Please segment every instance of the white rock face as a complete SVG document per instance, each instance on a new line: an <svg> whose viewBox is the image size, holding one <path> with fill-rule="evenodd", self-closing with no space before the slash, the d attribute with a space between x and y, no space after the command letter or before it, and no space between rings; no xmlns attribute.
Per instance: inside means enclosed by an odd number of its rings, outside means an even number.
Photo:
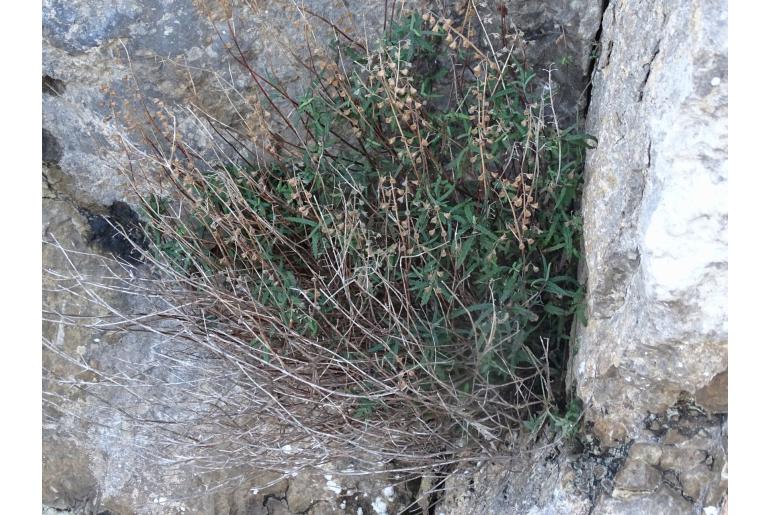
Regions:
<svg viewBox="0 0 770 515"><path fill-rule="evenodd" d="M598 146L588 154L583 206L589 326L578 328L577 350L573 358L573 378L578 394L588 406L590 419L605 442L638 435L642 419L648 412L657 413L676 403L681 392L696 394L708 410L726 411L726 387L704 389L713 381L720 382L727 367L727 14L723 2L707 0L635 2L611 1L604 15L602 50L595 72L586 131L598 137Z"/></svg>

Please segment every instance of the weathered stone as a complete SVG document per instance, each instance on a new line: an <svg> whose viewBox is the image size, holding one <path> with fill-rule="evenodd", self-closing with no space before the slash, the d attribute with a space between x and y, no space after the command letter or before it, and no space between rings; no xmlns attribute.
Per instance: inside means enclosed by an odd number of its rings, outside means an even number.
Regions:
<svg viewBox="0 0 770 515"><path fill-rule="evenodd" d="M288 509L293 513L304 513L321 515L329 513L348 513L355 514L360 507L364 513L398 513L413 501L412 496L402 484L392 484L392 478L386 474L363 477L340 474L304 471L292 479L285 494Z"/></svg>
<svg viewBox="0 0 770 515"><path fill-rule="evenodd" d="M166 109L173 114L176 131L195 144L206 145L202 129L186 106L192 104L205 108L207 114L226 123L239 121L236 111L256 89L248 73L235 63L224 46L231 38L225 19L234 18L237 38L252 67L296 91L307 83L307 72L289 56L291 51L301 56L306 46L300 20L310 20L318 34L317 43L321 45L331 36L324 22L310 14L301 14L292 0L276 0L224 9L220 3L213 1L160 0L82 1L45 0L43 7L43 78L45 94L43 100L43 124L49 157L59 163L66 174L73 178L72 193L81 203L106 205L127 198L127 182L117 171L126 166L125 150L115 137L124 132L125 126L143 122L131 114L131 108L140 113L144 106L135 96L138 86L144 102L152 112ZM601 0L588 0L569 4L559 1L510 0L504 3L507 15L502 19L496 3L479 3L479 17L487 22L492 45L503 46L501 32L522 32L516 43L525 46L528 63L539 72L555 62L554 78L560 112L574 118L587 83L591 45L599 24ZM352 13L344 0L315 0L302 2L306 9L336 23L357 38L376 37L382 24L384 5L380 0L358 1ZM404 6L427 6L440 14L443 8L436 2L412 0Z"/></svg>
<svg viewBox="0 0 770 515"><path fill-rule="evenodd" d="M719 421L667 411L685 390L694 396L695 403L713 414L727 412L726 215L726 10L718 0L689 0L681 2L610 0L604 15L600 55L595 68L587 130L598 138L598 147L589 153L583 203L589 326L578 328L577 349L572 358L572 381L587 408L586 417L605 444L634 438L629 455L579 461L570 456L531 456L508 467L490 466L449 477L444 513L691 513L695 505L707 508L726 504L726 445ZM158 99L173 113L180 131L195 143L203 143L192 115L180 106L194 102L225 123L236 115L223 92L249 93L250 79L236 65L230 69L225 47L210 28L208 13L218 30L227 14L212 2L122 0L118 2L44 0L43 71L44 233L79 251L89 251L89 225L80 208L96 211L130 196L126 181L116 171L125 165L123 149L115 138L131 121L120 102L131 96L137 83L148 99ZM45 408L43 500L48 507L79 512L109 508L114 513L169 513L184 509L196 513L335 512L394 508L381 485L357 483L351 496L336 479L303 477L274 491L252 491L247 483L212 494L185 467L149 468L136 444L146 442L126 418L113 414L100 425L87 422L106 416L94 397L66 388L54 378L100 380L94 369L119 363L154 366L159 342L126 339L81 326L63 326L44 322L44 334L51 347L44 353L45 391L68 409ZM601 7L600 0L578 2L511 0L505 4L508 29L521 31L528 61L540 70L553 61L559 111L569 119L580 107ZM297 14L293 2L278 0L237 12L239 34L254 65L299 88L303 72L281 56L281 49L301 43L301 31L289 29ZM83 315L91 309L48 277L43 302L48 309ZM346 29L374 34L381 23L382 1L357 2L355 19L341 20ZM318 0L305 3L313 10L334 19L346 17L342 1ZM480 13L494 40L502 10L479 1ZM79 254L74 265L86 273L100 273L103 265L99 257ZM42 251L46 266L65 270L70 264L51 246ZM93 369L84 371L58 354L80 358ZM109 301L125 306L130 300L115 294ZM197 498L175 501L164 491ZM658 414L645 425L647 413Z"/></svg>
<svg viewBox="0 0 770 515"><path fill-rule="evenodd" d="M59 273L78 272L87 277L104 277L105 264L90 241L108 230L99 215L115 218L116 201L134 199L121 170L126 163L123 149L115 137L124 133L129 122L122 100L137 108L133 94L137 85L148 100L158 99L174 111L179 130L194 141L199 129L180 105L195 102L220 119L229 120L235 116L225 91L247 91L246 74L232 63L209 18L220 25L224 18L217 2L162 1L70 2L46 0L43 5L43 160L43 237L50 242L52 237L77 253L66 256L52 245L43 245L44 266ZM253 513L271 489L253 493L249 486L268 482L262 471L252 471L241 478L236 470L202 477L179 463L161 467L152 458L162 457L162 433L146 435L118 410L106 408L97 397L61 384L74 379L100 383L99 369L129 376L147 372L149 381L163 382L163 356L170 349L155 337L125 338L79 325L63 325L46 321L42 330L49 346L43 352L44 390L50 403L45 406L43 501L52 507L90 513L101 507L115 513ZM302 29L287 30L298 15L294 2L277 0L256 10L243 9L237 29L255 63L291 84L298 84L298 65L281 56L281 49L302 41ZM357 5L356 25L342 1L305 2L306 6L349 30L368 31L381 22L382 4L374 0ZM46 311L91 316L106 312L75 294L60 290L56 275L44 274L43 306ZM149 418L184 416L184 395L174 397L180 404L172 409L147 402L135 411ZM127 313L135 309L131 296L107 291L104 299ZM125 390L105 388L97 393L117 406L127 402ZM236 478L240 481L209 493L210 486ZM71 359L82 359L92 370L84 370ZM143 392L160 399L164 396L145 388Z"/></svg>
<svg viewBox="0 0 770 515"><path fill-rule="evenodd" d="M90 326L91 316L107 314L106 307L79 296L73 280L63 278L60 274L98 278L114 286L120 286L120 276L110 281L108 263L87 241L90 227L72 200L50 188L61 181L57 167L45 165L43 171L43 261L48 272L43 273L44 340L43 363L43 458L42 501L47 506L80 514L98 513L107 509L114 514L225 513L245 513L254 502L261 503L262 497L251 494L251 485L267 482L266 474L243 475L238 469L203 475L185 463L166 462L162 467L150 458L168 457L161 433L153 436L140 422L141 418L183 417L194 399L178 388L163 392L164 374L182 372L183 367L171 372L166 356L173 356L175 344L149 335L123 335ZM134 295L111 290L100 290L102 300L122 311L142 310ZM104 380L103 373L138 377L140 383L156 382L154 389L142 384L134 391ZM149 400L164 397L178 400L178 411L155 405ZM208 484L235 479L240 479L233 487L208 493ZM66 317L87 317L73 325L57 323L60 314ZM188 373L175 376L181 381L193 379L196 373L191 367ZM52 244L54 238L71 253L66 254ZM207 383L202 375L197 386L204 389ZM76 378L84 389L69 386Z"/></svg>
<svg viewBox="0 0 770 515"><path fill-rule="evenodd" d="M638 496L627 500L610 497L604 497L595 507L593 514L600 515L654 514L679 515L689 515L693 513L693 507L689 502L675 492L664 487L649 495Z"/></svg>
<svg viewBox="0 0 770 515"><path fill-rule="evenodd" d="M332 503L324 501L320 501L313 504L307 512L307 515L337 515L345 512L343 508L336 506Z"/></svg>
<svg viewBox="0 0 770 515"><path fill-rule="evenodd" d="M539 503L531 485L519 490L530 505L514 511L505 505L494 513L572 513L582 501L593 514L718 512L726 503L726 424L706 413L726 413L727 329L726 302L727 224L727 88L726 5L716 0L690 0L683 2L609 0L603 18L600 53L595 67L586 130L598 138L597 148L588 153L583 203L585 260L582 273L587 283L587 327L578 327L569 378L586 408L586 419L605 447L636 440L616 476L594 481L598 466L585 467L586 460L574 460L571 473L563 470L568 459L562 455L549 465L562 483L549 483L551 498ZM511 484L546 483L528 469L506 476ZM556 500L582 483L581 495L566 508Z"/></svg>
<svg viewBox="0 0 770 515"><path fill-rule="evenodd" d="M289 509L285 500L274 498L269 498L265 504L266 510L269 515L292 515L292 513Z"/></svg>
<svg viewBox="0 0 770 515"><path fill-rule="evenodd" d="M695 393L695 401L699 405L713 413L727 413L728 401L728 372L726 371L715 376L710 383L699 390Z"/></svg>
<svg viewBox="0 0 770 515"><path fill-rule="evenodd" d="M692 469L705 462L707 455L706 451L702 449L684 448L677 448L669 446L665 446L660 450L662 451L659 465L663 469L675 469L684 471Z"/></svg>
<svg viewBox="0 0 770 515"><path fill-rule="evenodd" d="M450 475L445 484L445 495L435 512L450 515L463 515L472 513L510 515L525 513L532 515L587 515L591 513L592 503L589 493L575 487L576 477L582 471L573 467L569 460L565 459L568 453L560 454L567 449L551 449L560 457L546 460L547 450L531 454L518 452L509 464L484 465L480 468L464 467ZM594 482L593 477L586 481Z"/></svg>
<svg viewBox="0 0 770 515"><path fill-rule="evenodd" d="M43 95L43 126L48 157L58 162L65 173L74 179L70 193L82 204L110 204L115 200L127 200L127 181L118 171L126 166L125 150L115 137L125 133L126 126L142 122L141 113L145 105L153 112L168 109L180 134L197 144L203 145L202 129L186 106L194 104L206 109L207 114L227 123L237 119L237 108L256 87L245 70L236 64L224 46L230 41L226 20L232 16L239 44L253 66L290 87L298 87L307 82L301 64L289 58L289 51L302 53L305 46L303 29L299 23L304 16L291 0L276 0L226 9L216 1L163 0L77 1L45 0L43 4L43 80L49 94ZM350 33L376 35L383 16L383 4L378 0L356 2L355 19L343 0L316 0L302 3L306 8L338 24ZM329 36L328 26L314 18L321 43ZM143 98L135 98L139 90Z"/></svg>
<svg viewBox="0 0 770 515"><path fill-rule="evenodd" d="M487 31L494 45L501 41L503 31L509 34L519 32L518 37L505 43L523 47L523 57L528 65L542 77L547 77L547 69L551 69L554 91L554 103L561 122L565 126L572 124L581 116L585 107L593 43L601 22L602 0L582 0L575 2L566 2L555 0L534 1L530 0L508 0L504 2L478 2L480 17L484 20ZM500 18L500 12L505 13L505 23Z"/></svg>
<svg viewBox="0 0 770 515"><path fill-rule="evenodd" d="M650 465L641 461L633 460L629 460L624 466L615 478L615 488L613 492L613 497L626 498L641 494L646 494L654 492L658 487L661 481L661 473Z"/></svg>
<svg viewBox="0 0 770 515"><path fill-rule="evenodd" d="M42 460L43 472L43 502L52 509L61 510L71 509L84 511L97 508L93 503L98 499L97 482L89 468L87 455L82 452L75 443L64 439L58 440L44 439ZM62 456L69 456L68 460L61 461Z"/></svg>
<svg viewBox="0 0 770 515"><path fill-rule="evenodd" d="M679 482L682 488L682 494L690 499L696 500L700 500L704 498L704 491L709 485L713 478L713 473L704 465L689 470L685 470L678 475Z"/></svg>
<svg viewBox="0 0 770 515"><path fill-rule="evenodd" d="M629 450L628 458L631 460L636 460L655 466L659 465L663 451L659 445L648 443L635 443Z"/></svg>
<svg viewBox="0 0 770 515"><path fill-rule="evenodd" d="M289 510L296 513L307 511L315 501L327 499L334 500L342 491L342 487L339 482L339 479L329 475L325 478L307 471L299 473L301 474L291 482L286 492L286 499Z"/></svg>
<svg viewBox="0 0 770 515"><path fill-rule="evenodd" d="M725 3L713 0L631 2L611 0L604 14L600 56L596 65L586 130L598 138L597 148L588 152L583 203L588 326L578 328L572 375L577 391L587 406L587 416L605 443L638 436L646 413L659 413L675 403L682 391L697 393L727 369L727 316L726 312L727 262L727 18ZM723 392L725 384L715 385Z"/></svg>
<svg viewBox="0 0 770 515"><path fill-rule="evenodd" d="M722 471L726 463L726 434L720 418L709 416L689 406L681 404L667 412L657 433L641 432L642 441L634 443L629 450L629 458L622 466L615 479L612 501L600 501L596 506L606 506L612 513L637 513L641 506L651 506L666 502L663 496L670 495L676 498L669 501L685 510L682 500L690 504L688 514L701 507L721 505L727 486ZM669 438L669 434L677 434L675 438Z"/></svg>

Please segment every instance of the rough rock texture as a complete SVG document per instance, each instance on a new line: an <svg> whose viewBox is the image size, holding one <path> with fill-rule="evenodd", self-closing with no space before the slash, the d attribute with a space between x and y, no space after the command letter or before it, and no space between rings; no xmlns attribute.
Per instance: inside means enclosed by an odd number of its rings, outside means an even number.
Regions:
<svg viewBox="0 0 770 515"><path fill-rule="evenodd" d="M449 515L478 514L512 515L517 514L545 515L552 514L577 515L589 515L592 505L591 500L574 486L574 472L567 460L561 457L564 449L557 444L533 454L514 452L510 462L465 468L452 473L446 481L444 497L434 513Z"/></svg>
<svg viewBox="0 0 770 515"><path fill-rule="evenodd" d="M597 148L588 153L583 203L588 312L588 327L579 327L572 371L578 395L586 405L595 430L605 443L639 436L646 413L660 413L676 403L682 391L694 395L703 406L717 412L726 411L727 331L727 12L724 1L708 0L631 2L611 1L604 15L600 54L595 70L586 130L598 138Z"/></svg>
<svg viewBox="0 0 770 515"><path fill-rule="evenodd" d="M182 106L192 100L223 122L235 116L230 103L234 92L247 93L246 75L233 64L217 34L227 16L215 2L149 0L108 2L46 0L43 5L43 238L49 243L54 236L62 245L81 253L66 257L51 244L43 245L44 268L68 273L73 265L86 276L104 276L103 262L97 253L106 250L88 242L108 227L94 228L101 215L115 215L116 200L133 200L127 182L119 172L127 161L117 136L125 133L132 120L126 115L141 100L134 96L137 84L148 100L158 99L176 115L179 131L194 139L199 129ZM136 375L139 370L158 382L168 361L169 345L155 337L128 337L77 326L65 326L45 321L42 327L47 346L44 350L43 508L91 514L106 510L114 514L153 513L278 513L267 502L272 496L285 497L286 483L280 491L252 491L252 486L266 482L261 471L229 471L201 477L182 463L159 464L147 458L159 443L128 415L105 407L99 396L114 404L131 406L129 393L118 388L96 388L102 379L95 369ZM286 0L255 4L256 10L244 8L235 27L249 57L283 81L297 84L298 68L280 55L282 50L302 41L302 31L290 29L297 16L296 7ZM61 290L56 275L44 273L43 305L45 311L89 315L104 312L82 297ZM307 7L349 28L352 23L343 1L304 2ZM183 396L177 406L154 406L148 401L135 403L133 414L153 418L185 416ZM382 12L381 1L359 3L355 29L369 31ZM124 309L134 307L132 296L108 291L105 299ZM68 381L94 382L89 393L67 387ZM240 480L215 491L216 484L235 478Z"/></svg>
<svg viewBox="0 0 770 515"><path fill-rule="evenodd" d="M594 70L586 130L598 138L597 148L589 153L584 203L588 327L579 327L571 372L577 395L585 402L589 433L578 447L550 444L543 454L516 456L512 463L458 471L446 481L447 495L437 513L619 514L624 513L718 513L727 501L727 321L726 317L727 219L726 123L727 99L726 8L717 0L686 0L681 2L610 0L604 10L599 54ZM43 11L43 235L81 252L97 250L88 242L94 214L108 214L132 195L117 170L126 163L117 136L132 122L122 100L135 107L134 86L175 114L178 130L195 140L199 130L183 104L193 101L224 122L233 120L231 102L245 102L250 88L246 75L232 64L213 28L221 32L228 13L207 3L178 0L125 0L110 2L44 0ZM267 490L253 490L257 477L210 492L212 484L232 477L198 477L182 464L148 467L144 437L127 416L108 410L91 394L69 388L59 380L100 382L97 368L144 367L150 374L163 373L158 363L168 351L163 342L44 322L44 388L48 399L65 400L66 411L44 407L43 511L68 510L74 513L300 513L316 514L396 512L409 494L376 481L349 481L333 476L300 477ZM504 23L494 2L479 2L480 14L493 40L508 29L520 31L529 62L541 70L553 61L559 110L568 118L581 111L593 42L603 10L599 0L577 2L509 0ZM301 41L300 31L290 30L297 13L290 1L274 0L237 13L236 29L250 58L283 82L301 85L302 72L279 54ZM70 293L53 291L59 284L48 275L43 300L46 310L93 314L92 305ZM381 1L356 2L355 30L375 35L383 5ZM344 1L315 0L305 5L346 25ZM85 273L98 274L104 269L98 255L74 254L74 264ZM42 257L47 268L66 270L71 264L54 248L46 244ZM182 396L178 407L140 408L146 416L168 416L182 412ZM133 300L114 291L107 297L122 307ZM118 389L111 400L127 401ZM65 360L61 354L82 362L86 367Z"/></svg>
<svg viewBox="0 0 770 515"><path fill-rule="evenodd" d="M571 444L541 441L534 446L538 451L533 453L513 452L510 463L464 469L451 474L445 483L446 494L436 513L459 515L469 513L511 515L584 515L657 514L686 515L703 513L713 515L726 512L727 472L727 426L723 417L710 415L694 404L680 403L660 415L650 415L644 421L637 440L607 447L589 433Z"/></svg>
<svg viewBox="0 0 770 515"><path fill-rule="evenodd" d="M501 34L518 34L505 42L523 48L519 58L524 60L541 78L547 77L550 68L554 89L554 101L562 126L574 123L584 110L594 41L601 22L602 0L581 0L569 2L558 0L533 1L529 0L509 0L504 2L488 1L477 2L479 13L493 45L498 45L502 38ZM501 21L500 13L504 14L505 23Z"/></svg>
<svg viewBox="0 0 770 515"><path fill-rule="evenodd" d="M223 122L230 122L237 116L233 107L243 103L252 86L246 72L229 57L225 44L232 41L226 21L232 16L236 21L233 28L244 53L259 70L287 84L302 84L300 66L286 58L286 49L303 49L304 42L297 5L289 0L235 4L239 7L224 9L221 3L212 1L172 0L68 1L45 0L43 4L43 147L46 160L57 163L69 178L68 189L80 203L104 204L127 199L126 181L115 172L125 165L125 153L115 136L126 132L125 127L140 122L131 113L141 112L140 102L146 102L151 110L167 109L174 114L177 130L190 139L200 134L193 114L182 107L192 102L206 109L208 114ZM382 3L377 0L356 3L356 21L353 25L350 13L343 0L316 0L302 2L307 8L336 22L352 33L375 33L382 15ZM322 38L325 33L323 24L316 23Z"/></svg>
<svg viewBox="0 0 770 515"><path fill-rule="evenodd" d="M105 308L64 289L73 286L72 280L64 280L60 274L72 274L72 264L86 277L104 277L108 273L105 261L88 242L89 226L87 218L70 198L52 188L61 183L63 175L55 165L45 164L43 170L43 262L47 270L43 275L44 336L43 369L43 454L42 501L50 509L69 510L77 514L101 513L104 509L114 514L223 513L245 513L248 506L260 506L262 498L251 494L248 489L263 478L253 475L236 488L205 495L209 487L183 463L148 466L146 443L158 441L147 437L146 429L135 417L158 418L170 415L164 406L153 406L149 400L157 391L145 388L129 391L109 382L99 372L114 373L118 371L135 377L140 369L145 376L160 380L168 369L167 357L175 344L147 335L123 335L87 326L88 318L82 318L77 326L55 323L59 314L88 317L106 314ZM141 309L134 296L114 291L101 291L104 301L121 310ZM185 402L194 402L194 398L186 399L182 391L174 391L178 403L177 413L183 415ZM59 243L74 253L67 256L51 243L54 236ZM128 410L120 411L109 408L101 399ZM205 479L225 481L229 472ZM69 387L75 381L86 386L86 390ZM194 379L177 376L178 381ZM119 280L109 282L119 287Z"/></svg>

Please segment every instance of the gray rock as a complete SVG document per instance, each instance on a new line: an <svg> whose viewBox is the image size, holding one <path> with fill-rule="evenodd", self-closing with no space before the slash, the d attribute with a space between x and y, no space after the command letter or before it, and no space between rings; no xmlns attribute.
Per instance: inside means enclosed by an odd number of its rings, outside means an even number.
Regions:
<svg viewBox="0 0 770 515"><path fill-rule="evenodd" d="M313 504L307 512L308 515L338 515L345 512L342 508L331 503L326 501L321 501Z"/></svg>
<svg viewBox="0 0 770 515"><path fill-rule="evenodd" d="M629 450L629 459L641 461L650 465L656 466L660 464L662 453L660 446L652 443L634 443Z"/></svg>
<svg viewBox="0 0 770 515"><path fill-rule="evenodd" d="M600 55L594 75L586 130L598 137L598 147L588 153L583 205L588 314L588 326L578 328L572 368L573 381L588 410L587 416L605 443L639 435L642 419L648 412L659 413L675 403L683 391L695 394L717 381L708 394L709 407L726 405L726 385L719 375L727 370L727 15L724 3L714 0L627 2L612 0L604 14Z"/></svg>
<svg viewBox="0 0 770 515"><path fill-rule="evenodd" d="M695 399L696 403L713 413L727 413L728 403L727 393L728 389L728 374L727 370L716 375L712 381L695 393Z"/></svg>
<svg viewBox="0 0 770 515"><path fill-rule="evenodd" d="M611 0L604 14L600 55L595 69L586 130L598 138L597 148L588 153L583 204L585 252L584 275L587 281L588 325L577 329L577 345L572 360L572 381L586 406L586 417L604 444L635 438L628 460L618 474L613 495L600 498L593 513L686 513L720 506L727 487L720 474L727 457L721 422L707 414L727 412L727 29L725 4L712 0L629 2ZM707 410L676 408L671 407L685 398Z"/></svg>
<svg viewBox="0 0 770 515"><path fill-rule="evenodd" d="M229 38L225 21L227 14L218 2L177 0L127 0L118 2L46 0L43 5L43 81L50 86L43 100L43 124L46 146L65 173L73 178L72 193L81 203L104 204L128 198L127 181L118 172L127 166L124 148L117 137L128 134L127 127L148 122L133 116L147 105L155 112L157 99L173 114L181 134L193 141L200 141L202 130L184 106L195 103L219 120L230 122L236 117L231 101L238 105L240 94L247 94L248 74L229 57L225 44ZM244 51L259 70L289 84L302 84L300 66L281 55L281 49L302 49L302 32L296 22L299 15L292 2L278 0L250 9L244 5L234 15L242 22L235 27ZM362 17L354 26L357 30L373 32L382 9L380 2L369 0L359 6ZM348 12L342 2L321 0L305 3L310 9L333 20L341 20ZM342 24L353 31L349 17ZM131 139L141 139L135 132Z"/></svg>
<svg viewBox="0 0 770 515"><path fill-rule="evenodd" d="M227 15L216 2L150 0L107 2L45 0L43 6L43 212L43 266L55 272L44 274L43 303L47 321L43 322L44 352L43 502L51 507L87 514L100 508L116 513L256 513L268 491L252 494L251 485L268 482L264 472L237 470L198 474L198 469L172 461L161 467L158 462L170 454L159 424L150 435L147 426L134 423L133 417L170 420L183 419L195 408L193 397L138 387L142 395L133 400L125 388L101 386L101 371L141 383L143 373L148 383L160 386L174 374L194 375L201 363L186 372L169 361L176 349L152 334L143 337L105 333L82 324L62 325L54 322L58 314L95 316L106 311L76 293L61 290L62 282L56 274L79 272L85 277L103 277L107 268L98 248L88 244L90 229L84 210L102 214L117 200L135 200L123 172L127 164L121 136L137 137L130 126L139 122L127 114L141 106L135 95L138 87L147 101L158 100L174 114L180 131L195 142L201 130L183 106L193 102L225 122L236 116L224 92L247 92L246 73L234 66L217 34ZM302 31L290 23L298 14L291 1L276 1L236 15L244 23L236 28L251 58L280 80L297 84L298 66L281 57L280 49L301 43ZM319 0L305 5L352 30L367 30L378 24L382 4L374 0L361 4L355 28L342 2ZM106 291L104 300L127 313L138 309L131 295ZM64 246L76 252L66 256L50 243L54 237ZM74 381L91 383L86 391L68 386ZM165 397L180 400L174 407L157 403ZM106 406L102 399L111 405L130 409L124 412Z"/></svg>
<svg viewBox="0 0 770 515"><path fill-rule="evenodd" d="M615 478L615 488L613 492L613 497L625 498L641 494L646 494L655 492L660 484L662 476L660 472L653 467L641 461L635 460L629 460Z"/></svg>
<svg viewBox="0 0 770 515"><path fill-rule="evenodd" d="M298 10L292 0L276 0L225 10L219 2L178 0L122 0L118 2L45 0L43 6L43 80L44 84L43 117L47 157L58 163L66 174L73 178L72 193L80 202L106 205L115 200L127 200L127 182L117 171L128 167L124 149L116 136L126 134L126 129L147 123L133 115L146 105L154 112L157 99L175 117L177 130L189 140L204 146L203 130L185 105L195 104L222 122L239 122L234 110L247 105L256 88L245 71L228 54L229 30L225 21L232 15L240 44L256 70L269 75L296 92L307 82L307 73L288 57L288 50L302 55L304 44ZM599 24L601 0L579 2L512 0L505 3L508 12L503 22L494 2L479 2L479 15L486 23L493 45L502 46L501 32L522 34L514 42L525 47L528 63L544 77L546 67L555 62L554 76L559 110L572 119L584 98L592 40ZM379 0L356 1L353 16L342 0L315 0L302 3L313 12L337 23L353 35L375 37L382 24L384 3ZM322 21L312 18L321 44L330 34ZM437 10L436 2L413 0L404 5L428 5Z"/></svg>
<svg viewBox="0 0 770 515"><path fill-rule="evenodd" d="M339 482L339 478L334 478L329 474L328 479L324 478L319 475L308 472L302 472L299 476L292 481L286 492L286 499L289 510L294 513L305 512L312 506L315 501L324 500L328 500L333 501L342 491L342 487Z"/></svg>
<svg viewBox="0 0 770 515"><path fill-rule="evenodd" d="M571 463L566 449L559 446L532 453L514 451L511 461L507 463L489 464L478 467L461 467L446 480L444 497L435 512L450 515L478 514L515 515L519 514L540 515L560 514L567 515L587 515L591 513L592 503L590 496L575 487L577 473ZM560 456L556 459L547 459L550 452Z"/></svg>
<svg viewBox="0 0 770 515"><path fill-rule="evenodd" d="M108 285L119 288L126 286L131 274L100 254L88 242L89 224L74 202L51 187L62 183L62 175L56 166L45 165L43 186L43 308L43 450L42 501L46 506L79 514L91 514L107 510L116 514L221 513L249 513L250 506L261 505L263 496L252 494L252 485L265 483L270 476L260 471L237 469L205 473L183 460L174 459L174 449L169 449L159 426L141 423L146 419L165 420L171 423L164 427L184 427L199 400L190 388L173 385L195 380L196 390L207 388L211 380L202 369L173 365L180 357L178 344L151 334L124 334L95 327L93 317L108 315L107 305L124 312L141 312L147 309L134 295L116 290L98 290L102 299L98 303L83 297L73 277L101 278ZM158 403L163 399L174 399L178 403L172 407ZM54 240L70 251L66 254L53 244ZM228 485L228 480L235 483L227 488L215 489L218 484Z"/></svg>
<svg viewBox="0 0 770 515"><path fill-rule="evenodd" d="M535 1L529 0L509 0L505 2L478 2L480 17L488 22L484 25L494 45L502 40L501 32L518 35L510 40L522 48L519 58L524 60L542 79L548 76L547 69L551 67L551 77L553 81L555 106L562 126L570 125L582 116L586 103L586 93L591 65L592 47L601 22L602 0L582 0L574 2L567 2L556 0ZM500 15L501 11L505 13L505 30Z"/></svg>
<svg viewBox="0 0 770 515"><path fill-rule="evenodd" d="M267 513L270 515L292 515L292 513L289 509L285 500L280 500L275 498L271 498L267 500L265 505Z"/></svg>
<svg viewBox="0 0 770 515"><path fill-rule="evenodd" d="M671 491L668 488L664 487L658 491L650 495L637 497L629 500L606 497L599 502L592 513L599 515L653 514L682 515L689 515L693 513L692 505L680 496Z"/></svg>

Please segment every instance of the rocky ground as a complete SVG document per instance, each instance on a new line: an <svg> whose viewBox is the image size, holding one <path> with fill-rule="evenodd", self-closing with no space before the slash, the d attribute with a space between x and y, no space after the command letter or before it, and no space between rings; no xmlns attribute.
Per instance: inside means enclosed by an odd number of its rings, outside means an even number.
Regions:
<svg viewBox="0 0 770 515"><path fill-rule="evenodd" d="M557 62L560 110L567 118L587 112L587 131L598 138L597 148L588 153L583 207L585 240L584 278L588 289L588 326L578 326L569 382L585 405L585 430L576 442L542 441L538 452L512 451L511 462L457 470L443 482L445 495L435 513L585 514L616 513L726 513L727 469L727 205L727 90L726 7L717 0L662 1L582 0L576 2L511 0L502 2L537 65ZM229 14L217 3L171 0L43 1L43 263L49 270L104 274L105 247L94 240L94 219L113 214L132 194L118 170L127 163L116 135L123 133L136 85L176 114L180 132L196 138L192 115L182 107L192 99L218 117L233 116L224 92L247 91L247 77L232 68L215 30ZM157 379L175 349L174 342L44 321L44 416L43 439L43 513L241 513L245 514L398 513L420 490L419 485L403 485L391 476L363 480L340 477L335 471L298 477L263 490L255 487L268 481L263 472L241 469L199 475L185 463L149 464L155 440L134 423L136 416L177 416L196 399L181 392L178 406L147 407L119 388L71 389L69 382L100 384L99 370L143 372ZM280 57L280 49L298 45L302 35L292 29L297 9L289 1L274 0L235 12L249 54L282 81L301 84L301 70ZM356 2L354 20L343 1L315 0L306 5L356 32L376 35L383 2ZM48 313L93 314L94 303L62 290L57 275L44 272L43 304ZM103 301L123 308L138 300L124 292L106 291ZM107 409L96 393L137 409L129 414ZM188 371L184 381L205 380L205 371ZM68 258L50 242L54 239L76 252ZM494 12L496 2L479 2L480 9Z"/></svg>

